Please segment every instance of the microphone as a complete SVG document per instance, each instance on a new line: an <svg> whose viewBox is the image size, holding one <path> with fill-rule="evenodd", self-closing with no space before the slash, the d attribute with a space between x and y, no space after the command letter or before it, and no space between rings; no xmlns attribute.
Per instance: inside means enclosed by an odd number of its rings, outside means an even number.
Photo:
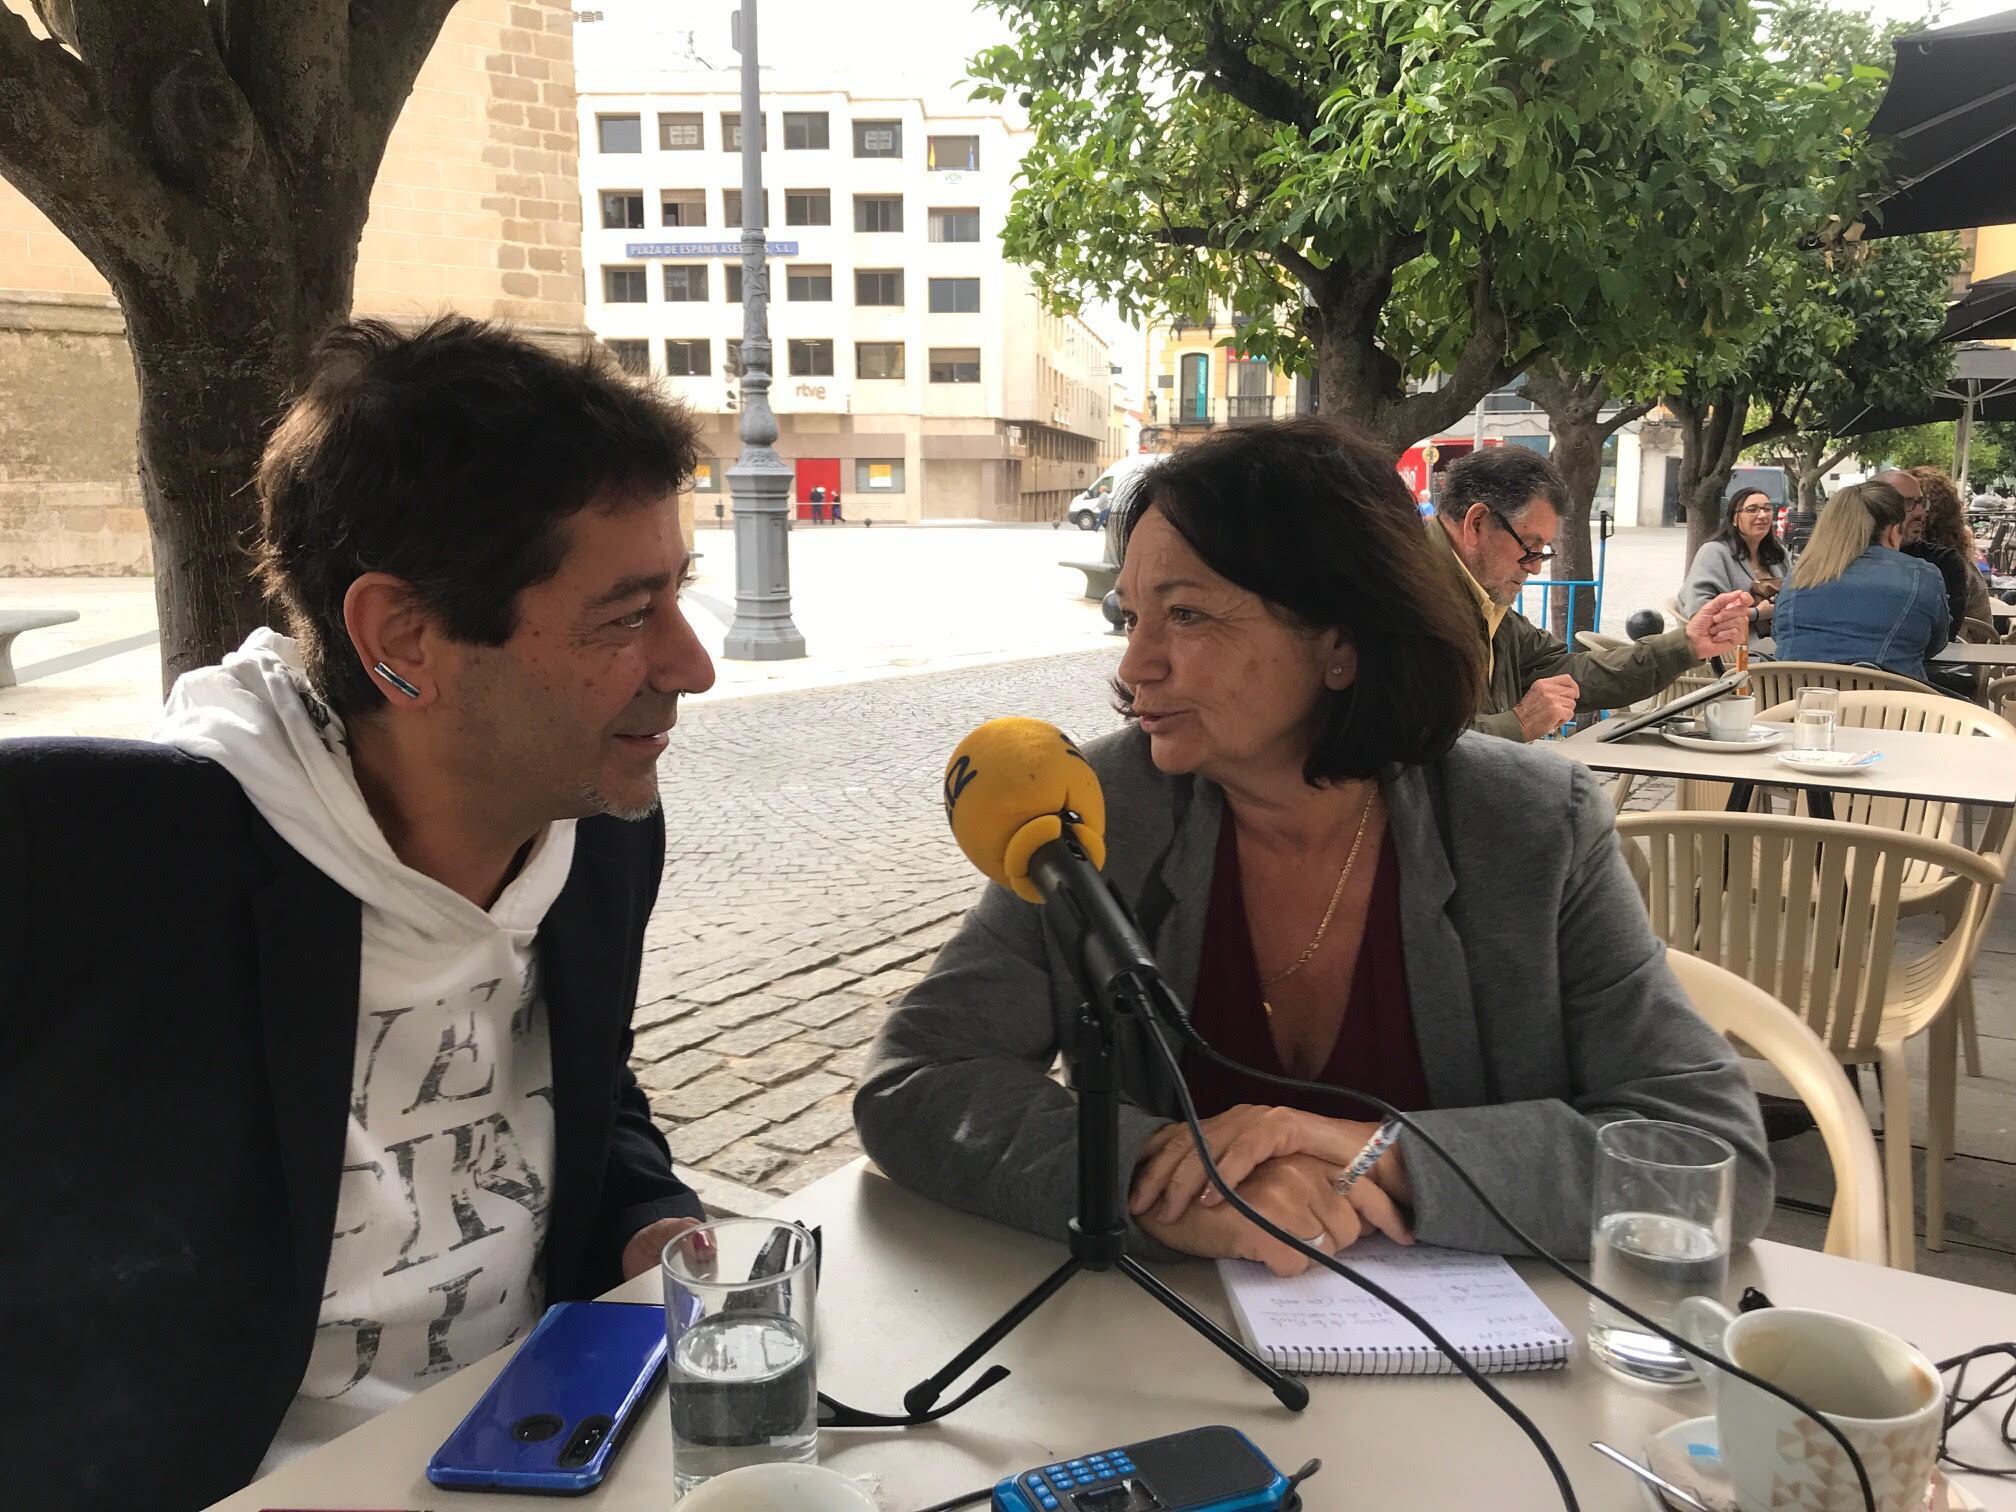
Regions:
<svg viewBox="0 0 2016 1512"><path fill-rule="evenodd" d="M1112 1003L1123 986L1160 980L1160 972L1126 905L1100 871L1105 861L1105 800L1097 776L1075 743L1055 726L1029 717L991 719L974 730L957 746L944 772L944 803L948 821L963 853L986 875L1028 902L1046 906L1046 922L1073 967L1082 988L1099 1003Z"/></svg>

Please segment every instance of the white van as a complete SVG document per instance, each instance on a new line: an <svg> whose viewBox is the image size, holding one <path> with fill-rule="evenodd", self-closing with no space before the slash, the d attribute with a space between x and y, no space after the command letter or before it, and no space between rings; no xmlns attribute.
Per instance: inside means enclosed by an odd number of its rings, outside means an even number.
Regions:
<svg viewBox="0 0 2016 1512"><path fill-rule="evenodd" d="M1074 499L1068 508L1066 518L1071 524L1084 531L1098 530L1104 527L1113 508L1125 502L1125 495L1141 474L1163 458L1159 455L1130 455L1120 459L1107 468L1086 490Z"/></svg>

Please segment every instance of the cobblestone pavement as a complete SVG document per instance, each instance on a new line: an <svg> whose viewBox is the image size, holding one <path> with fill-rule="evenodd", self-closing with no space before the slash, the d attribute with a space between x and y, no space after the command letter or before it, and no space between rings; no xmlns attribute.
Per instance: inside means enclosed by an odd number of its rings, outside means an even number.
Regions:
<svg viewBox="0 0 2016 1512"><path fill-rule="evenodd" d="M633 1065L682 1170L695 1171L714 1206L795 1190L856 1156L850 1095L889 1000L914 983L982 886L945 827L940 798L943 765L960 738L985 718L1014 713L1047 718L1083 739L1119 726L1106 686L1120 654L1108 649L846 687L737 700L685 710L660 773L669 847L659 902L647 932Z"/></svg>

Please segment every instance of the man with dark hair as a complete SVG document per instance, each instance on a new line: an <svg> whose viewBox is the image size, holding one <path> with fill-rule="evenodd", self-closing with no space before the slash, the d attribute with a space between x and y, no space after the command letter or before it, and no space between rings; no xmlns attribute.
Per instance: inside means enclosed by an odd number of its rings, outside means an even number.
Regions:
<svg viewBox="0 0 2016 1512"><path fill-rule="evenodd" d="M683 694L708 688L714 672L677 602L687 563L674 497L694 467L695 433L684 411L591 358L563 359L482 322L443 317L412 336L368 321L332 333L261 460L259 568L293 635L258 629L222 664L180 678L152 741L0 741L0 1135L19 1152L0 1249L0 1338L37 1369L0 1403L10 1489L21 1505L91 1509L200 1507L522 1336L552 1300L587 1297L652 1267L666 1241L702 1217L627 1066L645 928L663 867L656 769Z"/></svg>
<svg viewBox="0 0 2016 1512"><path fill-rule="evenodd" d="M1560 639L1510 610L1526 580L1554 555L1552 547L1569 500L1566 482L1546 458L1527 448L1508 445L1474 450L1448 465L1428 533L1443 548L1455 591L1475 600L1489 658L1485 699L1473 729L1525 742L1551 734L1580 709L1616 708L1650 696L1707 658L1731 652L1747 638L1749 596L1736 591L1711 600L1679 630L1653 635L1610 650L1572 652Z"/></svg>

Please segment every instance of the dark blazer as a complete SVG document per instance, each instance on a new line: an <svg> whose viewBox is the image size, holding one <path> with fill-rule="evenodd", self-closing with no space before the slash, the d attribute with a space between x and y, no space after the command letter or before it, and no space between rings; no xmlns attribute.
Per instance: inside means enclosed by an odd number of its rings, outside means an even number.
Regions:
<svg viewBox="0 0 2016 1512"><path fill-rule="evenodd" d="M9 1505L118 1510L198 1508L243 1486L255 1472L307 1368L332 1241L351 1087L359 988L360 904L278 838L223 767L158 745L96 740L0 741L0 1148L9 1155L0 1186L0 1448ZM548 1301L587 1297L616 1283L623 1244L651 1220L702 1213L698 1199L672 1172L667 1148L627 1067L644 929L663 867L664 823L580 820L572 871L536 937L551 1035L556 1167L543 1261Z"/></svg>

